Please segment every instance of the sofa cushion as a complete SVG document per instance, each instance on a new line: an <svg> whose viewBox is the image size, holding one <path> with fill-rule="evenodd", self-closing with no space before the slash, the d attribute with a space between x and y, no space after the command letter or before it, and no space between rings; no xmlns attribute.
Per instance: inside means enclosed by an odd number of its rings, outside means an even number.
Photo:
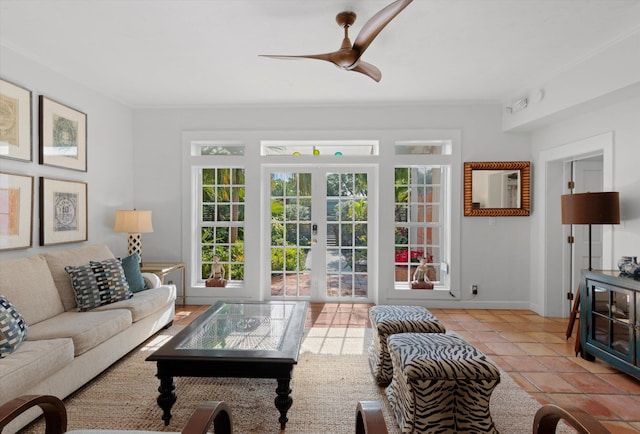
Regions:
<svg viewBox="0 0 640 434"><path fill-rule="evenodd" d="M77 307L79 311L85 311L90 310L99 306L112 303L129 298L133 295L130 290L120 261L116 259L108 259L106 260L97 262L93 261L88 264L77 266L68 266L64 268L71 277L72 285L75 295Z"/></svg>
<svg viewBox="0 0 640 434"><path fill-rule="evenodd" d="M11 303L4 297L0 295L0 358L17 350L20 345L26 337L27 333L27 324L19 313Z"/></svg>
<svg viewBox="0 0 640 434"><path fill-rule="evenodd" d="M29 326L61 313L65 311L47 263L41 255L0 261L0 293L7 298L20 313Z"/></svg>
<svg viewBox="0 0 640 434"><path fill-rule="evenodd" d="M11 355L2 359L0 363L0 396L3 401L17 397L27 390L46 379L72 362L74 357L72 339L52 339L50 340L26 341Z"/></svg>
<svg viewBox="0 0 640 434"><path fill-rule="evenodd" d="M75 356L80 355L128 328L132 323L131 313L125 309L117 309L119 310L79 312L73 311L65 312L55 317L30 327L27 341L62 338L72 338Z"/></svg>
<svg viewBox="0 0 640 434"><path fill-rule="evenodd" d="M90 245L66 250L59 250L42 254L48 265L56 287L59 292L59 296L64 306L64 310L70 310L76 308L76 302L74 293L69 276L65 270L65 266L74 266L86 264L90 261L100 261L114 258L114 256L106 245ZM31 324L28 319L28 323Z"/></svg>
<svg viewBox="0 0 640 434"><path fill-rule="evenodd" d="M132 319L134 323L164 308L169 304L175 301L176 297L176 289L175 285L164 285L159 287L135 293L132 298L115 303L107 305L94 309L94 311L110 310L115 309L128 309L132 315Z"/></svg>
<svg viewBox="0 0 640 434"><path fill-rule="evenodd" d="M148 289L148 287L142 275L140 267L140 256L136 251L134 254L121 259L122 266L131 292L136 293Z"/></svg>

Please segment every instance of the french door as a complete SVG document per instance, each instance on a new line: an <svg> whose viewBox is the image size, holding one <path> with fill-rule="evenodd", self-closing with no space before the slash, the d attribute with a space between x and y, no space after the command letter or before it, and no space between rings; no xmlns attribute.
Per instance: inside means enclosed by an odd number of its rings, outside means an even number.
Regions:
<svg viewBox="0 0 640 434"><path fill-rule="evenodd" d="M268 261L262 261L269 267L267 291L267 298L274 299L280 298L330 302L352 301L371 302L372 296L369 291L371 255L369 247L369 232L374 227L375 215L369 186L374 186L374 169L369 166L321 166L311 167L307 166L290 166L283 167L271 166L264 171L267 181L263 185L268 187L270 213L265 213L270 221L263 227L268 227L264 254Z"/></svg>

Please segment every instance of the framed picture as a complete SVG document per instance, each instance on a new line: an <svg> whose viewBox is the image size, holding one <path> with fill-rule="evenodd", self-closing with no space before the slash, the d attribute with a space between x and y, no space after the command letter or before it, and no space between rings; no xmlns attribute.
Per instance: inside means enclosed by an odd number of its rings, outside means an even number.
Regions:
<svg viewBox="0 0 640 434"><path fill-rule="evenodd" d="M83 182L54 179L40 177L40 246L84 241L88 240L87 221L87 183Z"/></svg>
<svg viewBox="0 0 640 434"><path fill-rule="evenodd" d="M33 218L33 177L29 176L0 172L0 250L24 249L32 246Z"/></svg>
<svg viewBox="0 0 640 434"><path fill-rule="evenodd" d="M0 78L0 157L26 161L32 161L32 94L29 90Z"/></svg>
<svg viewBox="0 0 640 434"><path fill-rule="evenodd" d="M79 111L40 95L39 100L39 122L40 164L60 167L87 172L87 115Z"/></svg>

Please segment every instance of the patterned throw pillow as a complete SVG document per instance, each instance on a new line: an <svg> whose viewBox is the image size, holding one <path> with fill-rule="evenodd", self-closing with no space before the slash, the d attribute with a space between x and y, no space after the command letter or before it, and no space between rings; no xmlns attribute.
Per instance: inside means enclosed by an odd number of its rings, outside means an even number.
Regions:
<svg viewBox="0 0 640 434"><path fill-rule="evenodd" d="M126 279L129 285L130 292L136 293L148 289L145 281L141 273L139 255L136 251L136 253L121 259L122 267L123 267Z"/></svg>
<svg viewBox="0 0 640 434"><path fill-rule="evenodd" d="M66 272L70 275L78 309L80 311L87 311L97 307L133 297L127 281L120 261L114 258L98 262L93 261L88 264L80 266L69 266L65 267Z"/></svg>
<svg viewBox="0 0 640 434"><path fill-rule="evenodd" d="M27 325L23 318L11 303L5 297L0 295L0 358L15 351L26 338L27 334Z"/></svg>

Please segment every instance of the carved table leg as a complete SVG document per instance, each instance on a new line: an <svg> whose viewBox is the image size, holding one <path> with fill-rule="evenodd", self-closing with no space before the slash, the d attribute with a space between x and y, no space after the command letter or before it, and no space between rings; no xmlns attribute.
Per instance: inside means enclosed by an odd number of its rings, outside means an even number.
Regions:
<svg viewBox="0 0 640 434"><path fill-rule="evenodd" d="M157 403L163 411L162 419L167 426L171 418L171 408L176 401L176 395L174 392L175 388L175 384L172 377L162 377L158 377L160 380L160 385L157 392L161 392L157 399Z"/></svg>
<svg viewBox="0 0 640 434"><path fill-rule="evenodd" d="M279 421L281 425L281 429L285 429L286 424L288 420L286 416L287 412L292 405L293 401L290 395L291 394L290 383L290 378L277 378L278 386L276 390L277 396L274 401L276 407L279 411L281 416L280 415Z"/></svg>

